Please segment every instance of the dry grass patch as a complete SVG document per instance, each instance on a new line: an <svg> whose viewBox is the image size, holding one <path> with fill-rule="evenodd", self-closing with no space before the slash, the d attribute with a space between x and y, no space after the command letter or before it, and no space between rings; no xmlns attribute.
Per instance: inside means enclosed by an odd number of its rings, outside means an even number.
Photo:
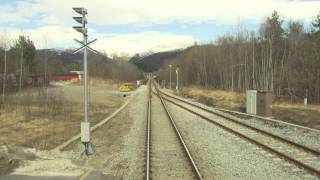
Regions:
<svg viewBox="0 0 320 180"><path fill-rule="evenodd" d="M80 123L83 119L83 87L79 85L68 85L66 86L61 86L49 89L49 101L46 101L44 95L38 96L37 89L31 89L20 94L12 94L11 98L8 97L5 105L0 108L0 144L17 145L22 145L28 147L33 147L39 149L51 149L80 132ZM97 123L106 117L116 109L121 106L124 100L121 96L117 95L117 91L113 90L111 86L103 85L105 86L90 86L90 94L89 119L93 125Z"/></svg>
<svg viewBox="0 0 320 180"><path fill-rule="evenodd" d="M295 109L306 110L310 110L320 112L320 105L308 105L306 106L301 103L299 104L295 104L283 102L275 102L277 103L273 104L273 107L278 108Z"/></svg>
<svg viewBox="0 0 320 180"><path fill-rule="evenodd" d="M187 97L192 98L204 104L216 107L220 107L229 109L240 110L244 108L245 102L245 94L243 93L232 92L228 91L216 90L202 89L198 87L190 87L186 88L182 88L182 94Z"/></svg>
<svg viewBox="0 0 320 180"><path fill-rule="evenodd" d="M192 98L199 102L203 103L210 106L224 108L238 111L245 112L245 93L240 93L227 91L217 90L202 89L199 87L188 87L182 89L182 95L187 97ZM273 118L277 119L309 127L314 128L320 129L320 105L310 105L304 106L302 103L298 104L294 104L282 101L280 102L275 102L272 107Z"/></svg>
<svg viewBox="0 0 320 180"><path fill-rule="evenodd" d="M276 102L273 106L272 108L273 116L277 119L285 120L284 121L301 125L313 128L320 129L320 105L309 105L305 106L301 103L302 104L294 104L282 102Z"/></svg>
<svg viewBox="0 0 320 180"><path fill-rule="evenodd" d="M89 78L89 84L90 86L101 87L108 87L110 89L116 90L120 86L121 82L116 80L109 79L107 80L99 78Z"/></svg>

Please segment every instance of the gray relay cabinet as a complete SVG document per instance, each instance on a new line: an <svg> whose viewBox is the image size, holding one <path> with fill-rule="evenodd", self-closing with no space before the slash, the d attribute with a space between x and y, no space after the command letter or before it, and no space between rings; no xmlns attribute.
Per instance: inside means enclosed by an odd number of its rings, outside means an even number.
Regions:
<svg viewBox="0 0 320 180"><path fill-rule="evenodd" d="M272 116L272 109L271 109L273 98L272 93L268 91L267 91L248 90L247 89L246 96L246 112L250 114L263 116L268 117Z"/></svg>
<svg viewBox="0 0 320 180"><path fill-rule="evenodd" d="M257 113L256 102L257 102L256 98L257 100L257 90L247 90L246 93L246 111L247 113L256 115Z"/></svg>

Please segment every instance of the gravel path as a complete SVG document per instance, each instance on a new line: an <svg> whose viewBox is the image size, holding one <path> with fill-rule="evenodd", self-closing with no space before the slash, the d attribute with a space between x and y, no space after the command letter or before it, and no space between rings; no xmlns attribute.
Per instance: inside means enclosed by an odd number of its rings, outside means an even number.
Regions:
<svg viewBox="0 0 320 180"><path fill-rule="evenodd" d="M92 133L92 143L94 146L95 154L88 158L76 156L73 160L73 162L88 169L92 169L99 170L105 174L109 174L126 179L143 179L144 175L145 159L145 143L146 139L145 136L147 100L146 86L141 86L133 96L131 101L127 107L113 119L108 122ZM83 145L78 142L70 145L67 149L76 152L80 155L83 150Z"/></svg>
<svg viewBox="0 0 320 180"><path fill-rule="evenodd" d="M167 103L187 143L200 169L205 179L284 179L316 179L316 177L306 174L300 169L293 166L263 150L235 136L196 116L169 103Z"/></svg>
<svg viewBox="0 0 320 180"><path fill-rule="evenodd" d="M152 179L195 179L192 168L188 160L172 125L163 108L159 98L153 95L152 98L152 103L151 138L151 175Z"/></svg>

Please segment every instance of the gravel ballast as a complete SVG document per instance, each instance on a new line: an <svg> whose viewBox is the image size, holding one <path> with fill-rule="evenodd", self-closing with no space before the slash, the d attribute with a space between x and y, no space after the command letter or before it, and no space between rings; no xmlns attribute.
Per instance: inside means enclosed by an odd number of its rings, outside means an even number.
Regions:
<svg viewBox="0 0 320 180"><path fill-rule="evenodd" d="M320 151L320 133L318 133L295 127L284 124L282 124L275 122L268 121L256 118L240 116L231 116L236 117L238 121L243 122L249 125L266 131L292 141L306 146L316 150ZM170 91L166 90L164 91L172 96L183 99L187 101L195 104L207 109L220 113L228 115L232 115L231 114L216 110L215 108L201 104L190 99L188 99L173 95Z"/></svg>
<svg viewBox="0 0 320 180"><path fill-rule="evenodd" d="M191 165L189 161L174 129L162 105L160 100L157 96L153 95L152 98L152 105L151 128L151 179L195 179Z"/></svg>
<svg viewBox="0 0 320 180"><path fill-rule="evenodd" d="M167 103L184 137L189 148L205 179L287 179L317 179L311 175L307 174L302 170L255 146L217 127L213 124L206 121L170 103Z"/></svg>
<svg viewBox="0 0 320 180"><path fill-rule="evenodd" d="M299 128L273 122L261 120L261 119L249 117L238 117L237 119L240 121L245 123L251 126L253 126L266 131L285 138L297 143L300 144L307 146L318 151L320 151L320 133L312 132L313 131L304 130Z"/></svg>

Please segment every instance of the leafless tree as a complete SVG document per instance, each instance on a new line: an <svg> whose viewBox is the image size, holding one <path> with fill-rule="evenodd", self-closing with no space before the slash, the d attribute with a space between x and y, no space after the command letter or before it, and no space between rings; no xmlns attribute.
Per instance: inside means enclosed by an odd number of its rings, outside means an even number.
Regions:
<svg viewBox="0 0 320 180"><path fill-rule="evenodd" d="M250 32L241 26L235 34L227 34L218 38L214 43L202 45L196 45L189 48L181 55L173 61L167 62L175 66L181 67L180 79L181 85L196 85L211 88L240 91L244 91L248 89L252 89L272 91L279 98L289 98L293 100L301 100L308 90L309 101L320 103L320 53L319 49L320 45L320 32L319 23L320 14L315 18L312 29L308 29L304 28L303 23L298 21L290 21L286 27L283 23L283 20L278 12L274 11L271 16L266 18L257 32ZM168 80L168 64L165 64L159 72L160 78Z"/></svg>

